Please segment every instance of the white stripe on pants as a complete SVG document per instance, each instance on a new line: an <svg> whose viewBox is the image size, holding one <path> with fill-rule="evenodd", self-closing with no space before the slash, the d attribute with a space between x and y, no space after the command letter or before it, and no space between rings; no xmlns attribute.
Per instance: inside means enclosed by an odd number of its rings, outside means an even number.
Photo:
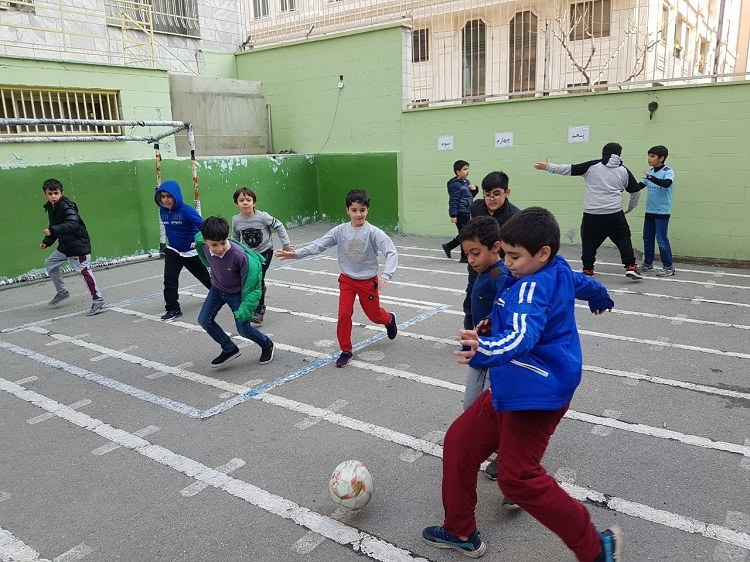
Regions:
<svg viewBox="0 0 750 562"><path fill-rule="evenodd" d="M57 293L61 293L67 291L63 280L61 270L62 266L66 261L70 263L74 270L82 275L94 301L103 300L97 285L96 281L91 271L91 267L90 254L82 256L68 256L56 249L44 262L45 268L49 275L56 289Z"/></svg>

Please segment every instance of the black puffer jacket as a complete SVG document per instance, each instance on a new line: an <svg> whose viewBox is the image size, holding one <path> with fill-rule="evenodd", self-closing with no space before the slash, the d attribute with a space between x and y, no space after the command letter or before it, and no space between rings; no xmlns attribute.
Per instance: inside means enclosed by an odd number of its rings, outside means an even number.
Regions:
<svg viewBox="0 0 750 562"><path fill-rule="evenodd" d="M78 212L77 206L74 202L63 196L54 207L49 201L43 206L49 217L49 224L50 236L45 236L42 242L48 247L58 240L58 250L68 256L83 256L91 253L90 238L85 225Z"/></svg>

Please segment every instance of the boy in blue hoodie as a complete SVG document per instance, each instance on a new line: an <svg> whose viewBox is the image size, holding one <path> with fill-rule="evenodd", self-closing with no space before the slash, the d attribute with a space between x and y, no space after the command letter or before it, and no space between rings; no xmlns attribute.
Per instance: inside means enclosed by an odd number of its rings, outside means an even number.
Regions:
<svg viewBox="0 0 750 562"><path fill-rule="evenodd" d="M478 188L469 182L468 178L469 174L469 163L463 160L458 160L453 164L453 168L455 176L447 182L447 188L449 196L449 216L452 223L455 224L459 233L463 227L471 219L471 208L473 200L478 192ZM442 249L448 258L451 258L451 251L455 248L461 246L458 235L450 241L442 245ZM460 263L467 263L467 257L461 248L461 254Z"/></svg>
<svg viewBox="0 0 750 562"><path fill-rule="evenodd" d="M536 206L518 212L501 228L500 235L506 265L511 275L496 297L493 308L491 337L469 329L459 331L461 345L468 349L455 352L461 363L477 368L490 367L490 385L450 427L444 440L442 494L445 516L443 525L424 528L423 541L439 548L451 548L471 557L480 557L487 549L476 526L477 474L480 465L494 449L498 449L498 483L503 494L560 537L581 562L611 562L621 560L623 545L622 532L616 528L597 531L585 506L569 496L540 464L548 443L565 412L581 379L582 355L575 319L574 302L576 298L587 300L592 313L599 314L615 306L603 285L581 273L573 272L563 257L557 255L560 243L559 225L550 212Z"/></svg>
<svg viewBox="0 0 750 562"><path fill-rule="evenodd" d="M160 212L160 218L166 232L167 244L164 254L164 289L165 311L160 320L171 322L182 316L178 294L179 276L183 267L187 268L207 289L211 289L210 273L200 260L193 246L194 239L203 221L200 215L195 209L184 203L179 184L173 180L166 180L156 189L154 198Z"/></svg>

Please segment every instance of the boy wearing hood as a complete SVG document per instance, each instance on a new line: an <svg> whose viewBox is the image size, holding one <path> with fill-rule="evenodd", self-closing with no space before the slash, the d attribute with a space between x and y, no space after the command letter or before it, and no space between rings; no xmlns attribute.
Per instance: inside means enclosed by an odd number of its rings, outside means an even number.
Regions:
<svg viewBox="0 0 750 562"><path fill-rule="evenodd" d="M164 226L167 239L167 246L164 253L164 289L165 311L160 320L171 322L182 316L178 294L179 276L183 266L208 289L212 288L208 270L201 261L193 244L195 237L203 221L200 215L194 208L184 204L179 184L173 180L167 180L157 187L154 198L159 209L161 222Z"/></svg>
<svg viewBox="0 0 750 562"><path fill-rule="evenodd" d="M617 246L626 270L625 275L632 280L641 280L642 276L638 268L633 250L630 230L622 206L622 192L627 191L630 195L628 212L637 206L641 188L631 172L624 166L621 157L622 147L619 143L609 142L602 148L602 158L577 164L556 164L548 162L539 162L534 165L535 169L562 175L584 176L585 190L581 228L583 274L590 276L594 276L594 266L597 250L607 237Z"/></svg>

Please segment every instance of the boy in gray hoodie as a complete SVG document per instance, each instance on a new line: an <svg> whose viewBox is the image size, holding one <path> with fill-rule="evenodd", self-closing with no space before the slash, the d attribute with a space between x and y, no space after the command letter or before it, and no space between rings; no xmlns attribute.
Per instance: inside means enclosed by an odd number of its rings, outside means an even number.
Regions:
<svg viewBox="0 0 750 562"><path fill-rule="evenodd" d="M618 247L625 270L625 275L632 280L641 280L642 276L638 268L633 250L630 230L623 210L622 192L627 191L630 195L628 211L632 210L638 203L641 187L630 171L624 166L621 158L622 146L614 142L605 144L602 150L602 158L577 164L556 164L548 162L538 162L534 165L535 169L562 175L583 176L586 188L583 205L583 215L581 227L583 274L594 276L594 266L597 250L607 237Z"/></svg>

